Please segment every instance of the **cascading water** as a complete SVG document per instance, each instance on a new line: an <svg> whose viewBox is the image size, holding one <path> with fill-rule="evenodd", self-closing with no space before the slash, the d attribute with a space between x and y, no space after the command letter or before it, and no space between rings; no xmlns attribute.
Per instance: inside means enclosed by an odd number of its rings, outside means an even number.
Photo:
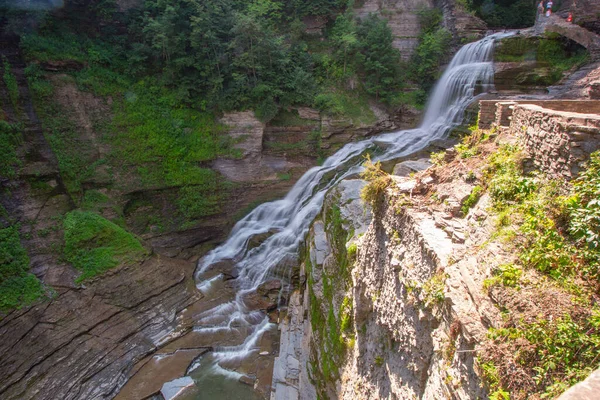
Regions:
<svg viewBox="0 0 600 400"><path fill-rule="evenodd" d="M296 262L298 250L307 233L312 222L320 211L326 192L339 181L361 170L362 155L369 149L381 148L374 160L385 161L409 155L422 149L434 140L444 138L452 128L461 123L467 106L476 98L476 90L485 91L492 86L493 76L492 56L494 41L511 34L505 33L492 35L463 47L455 56L433 91L422 123L418 128L385 134L359 142L347 144L324 162L322 166L312 168L300 179L283 199L261 205L236 224L226 242L213 250L200 260L195 276L200 290L205 294L217 290L214 286L225 279L222 274L210 276L211 267L223 262L231 263L237 275L235 282L235 297L230 301L222 302L200 315L195 332L208 334L244 331L242 344L215 348L211 356L212 372L236 374L226 370L228 362L246 357L257 351L256 345L262 334L273 327L264 312L249 310L245 302L246 296L255 291L259 285L273 278L284 280L288 276L281 268ZM251 249L251 239L259 235L269 237L259 245Z"/></svg>

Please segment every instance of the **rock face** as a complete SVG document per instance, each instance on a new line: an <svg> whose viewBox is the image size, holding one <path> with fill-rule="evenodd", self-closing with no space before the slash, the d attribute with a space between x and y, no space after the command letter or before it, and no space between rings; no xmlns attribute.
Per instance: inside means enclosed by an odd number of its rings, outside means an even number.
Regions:
<svg viewBox="0 0 600 400"><path fill-rule="evenodd" d="M184 327L177 333L177 313L199 299L199 294L189 287L193 267L191 263L154 256L141 265L118 269L78 290L60 289L51 301L26 309L13 312L0 321L0 335L3 339L0 345L0 396L4 399L68 399L113 398L125 382L135 363L184 331Z"/></svg>
<svg viewBox="0 0 600 400"><path fill-rule="evenodd" d="M598 16L600 13L600 3L594 0L577 0L575 1L568 1L562 2L559 12L559 15L564 18L571 12L573 16L573 22L600 35L600 23Z"/></svg>
<svg viewBox="0 0 600 400"><path fill-rule="evenodd" d="M598 370L593 373L585 380L574 386L558 398L558 400L592 400L597 399L600 388L600 370Z"/></svg>
<svg viewBox="0 0 600 400"><path fill-rule="evenodd" d="M443 10L444 18L444 25L453 35L458 43L463 38L468 39L479 38L484 33L486 26L482 21L468 13L454 0L391 0L387 1L367 0L355 10L359 18L363 18L370 14L375 14L387 19L394 36L394 47L400 50L403 59L408 61L418 44L420 29L418 11L425 9L438 8Z"/></svg>
<svg viewBox="0 0 600 400"><path fill-rule="evenodd" d="M273 398L314 398L313 389L322 398L356 399L405 398L433 399L448 398L475 399L488 397L475 367L475 346L485 338L488 325L500 321L500 313L480 288L491 268L502 261L503 252L494 246L476 251L489 237L494 225L484 210L490 205L485 195L464 219L459 206L475 187L458 176L439 182L440 177L430 176L425 178L397 178L374 217L358 196L364 183L357 181L344 181L328 194L321 218L315 222L308 239L307 249L300 275L306 275L306 287L302 287L290 304L289 316L282 325L282 350L276 370L276 390ZM416 197L434 189L442 204L419 207ZM306 365L315 387L288 363L291 357ZM350 281L344 283L345 269L352 269Z"/></svg>
<svg viewBox="0 0 600 400"><path fill-rule="evenodd" d="M366 0L364 4L355 10L357 15L361 18L363 18L370 14L378 14L387 19L390 27L394 36L394 47L400 50L403 59L408 60L418 43L418 37L421 29L418 18L417 11L424 8L429 9L433 8L434 4L433 0L394 0L383 2L375 0Z"/></svg>

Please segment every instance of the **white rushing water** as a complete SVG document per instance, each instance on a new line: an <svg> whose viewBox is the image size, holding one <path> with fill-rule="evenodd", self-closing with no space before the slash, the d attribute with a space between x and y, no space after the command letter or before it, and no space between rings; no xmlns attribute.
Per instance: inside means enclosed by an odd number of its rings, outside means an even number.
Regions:
<svg viewBox="0 0 600 400"><path fill-rule="evenodd" d="M242 298L267 280L275 278L281 279L289 275L281 270L297 263L298 251L313 221L320 211L327 190L346 177L361 170L362 157L367 150L377 150L373 159L383 161L406 156L423 149L433 140L445 138L450 130L462 122L465 110L475 99L477 92L484 92L493 86L493 72L492 57L494 41L511 34L504 33L489 36L479 41L466 45L457 53L434 89L422 123L418 128L384 134L359 142L347 144L324 162L322 166L315 167L306 172L283 199L261 205L236 224L226 242L208 253L199 263L196 274L199 289L204 292L209 291L214 282L222 279L222 275L208 279L203 278L214 264L224 261L232 262L238 276L236 280L238 290L235 299L203 313L195 332L224 332L243 329L248 334L242 345L216 348L213 354L214 360L227 360L243 358L256 350L256 344L264 332L272 327L264 313L248 310ZM257 235L270 235L257 247L249 248L250 240Z"/></svg>

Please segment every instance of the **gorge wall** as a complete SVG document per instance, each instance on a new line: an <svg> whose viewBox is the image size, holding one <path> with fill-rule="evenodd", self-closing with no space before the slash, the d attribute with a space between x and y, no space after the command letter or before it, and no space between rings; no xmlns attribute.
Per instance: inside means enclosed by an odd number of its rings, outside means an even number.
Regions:
<svg viewBox="0 0 600 400"><path fill-rule="evenodd" d="M144 186L130 173L112 175L106 164L97 165L93 176L81 183L87 188L110 198L97 212L108 219L119 219L141 238L150 255L136 265L123 265L85 284L73 283L78 272L59 258L47 259L59 242L60 231L51 229L58 216L76 207L63 185L52 153L32 113L21 152L25 161L18 180L8 184L19 197L5 208L34 225L24 225L25 244L35 263L32 271L56 290L56 296L46 302L11 313L0 320L0 335L11 339L3 342L0 395L7 398L115 398L126 382L146 366L162 359L168 374L149 374L152 385L144 381L120 397L134 398L144 386L144 396L159 396L161 384L184 374L194 360L219 340L181 349L192 330L193 319L209 306L195 287L192 276L193 262L215 243L223 239L236 217L254 205L283 195L300 175L320 158L345 144L377 133L415 126L419 116L414 109L403 109L397 116L372 103L367 121L334 118L307 107L289 109L294 121L261 123L252 112L226 113L221 120L241 157L221 157L202 164L234 183L220 212L186 225L172 216L179 186ZM289 311L281 326L282 344L274 371L275 399L312 398L397 398L486 397L475 363L475 351L488 326L499 319L499 313L479 290L490 269L504 260L500 250L492 245L477 254L472 250L487 242L493 221L486 214L487 200L484 196L465 218L460 212L464 202L475 189L466 170L455 176L398 177L375 212L359 199L364 181L347 180L329 194L323 211L311 229L300 269L300 289L291 295ZM408 59L417 42L420 29L416 12L422 7L442 7L445 26L455 35L455 43L480 35L485 27L453 1L403 0L380 2L367 0L356 11L363 16L373 11L389 19L403 57ZM70 78L59 73L50 80L57 90L56 102L77 133L76 143L91 154L102 155L111 150L96 127L110 112L111 98L102 99L79 90ZM396 170L413 171L416 164L406 163ZM20 81L21 91L26 94L25 81ZM433 191L440 201L428 199Z"/></svg>
<svg viewBox="0 0 600 400"><path fill-rule="evenodd" d="M358 3L355 12L361 18L371 14L375 14L387 19L394 35L394 46L399 49L404 60L409 60L418 44L421 27L419 23L419 13L423 10L434 8L442 10L444 18L443 25L447 30L451 32L457 45L464 40L470 41L481 38L485 33L486 25L479 19L467 12L461 4L454 0L391 0L387 1L368 0Z"/></svg>
<svg viewBox="0 0 600 400"><path fill-rule="evenodd" d="M424 398L428 399L447 398L477 399L487 396L474 365L476 344L485 336L485 325L499 319L499 312L483 294L480 289L487 270L496 263L495 246L479 253L472 250L487 240L491 222L485 212L485 198L464 218L459 217L461 205L475 187L460 178L443 182L437 177L429 176L419 180L397 177L375 213L358 198L364 181L345 181L329 195L322 214L311 230L301 273L307 283L292 297L289 321L283 323L282 349L275 369L289 372L276 374L275 399L294 398L282 393L294 392L305 398L314 385L321 398ZM445 205L433 206L423 201L421 194L434 189ZM307 365L307 373L289 375L291 359ZM296 339L286 343L285 332L296 332Z"/></svg>
<svg viewBox="0 0 600 400"><path fill-rule="evenodd" d="M533 318L546 308L549 297L570 298L552 285L536 287L546 280L530 270L522 292L493 287L494 273L518 261L515 252L498 233L500 219L493 211L493 198L484 189L490 173L487 160L501 149L523 147L525 164L549 174L550 179L570 179L575 175L568 157L575 156L577 169L600 144L594 137L595 127L586 128L584 122L596 123L598 102L588 102L585 108L592 114L578 114L547 109L534 105L515 105L510 127L501 127L477 145L474 155L465 155L464 148L449 149L436 165L421 172L402 172L389 178L387 189L375 203L365 204L360 198L361 189L375 183L356 180L344 181L329 193L322 212L311 229L300 267L300 289L292 295L288 317L282 322L282 347L275 367L273 399L314 398L314 391L322 398L463 399L488 398L495 389L490 389L489 372L482 363L489 351L497 351L496 344L490 345L488 333L490 329L512 326L507 316L514 312L516 318ZM597 374L586 383L579 385L564 396L590 396ZM405 171L410 162L403 162L394 170ZM526 398L531 394L515 391L516 398ZM561 142L568 156L560 157ZM562 311L553 309L549 312L556 316ZM560 108L558 102L548 102L555 108ZM578 152L582 146L587 148L583 154Z"/></svg>

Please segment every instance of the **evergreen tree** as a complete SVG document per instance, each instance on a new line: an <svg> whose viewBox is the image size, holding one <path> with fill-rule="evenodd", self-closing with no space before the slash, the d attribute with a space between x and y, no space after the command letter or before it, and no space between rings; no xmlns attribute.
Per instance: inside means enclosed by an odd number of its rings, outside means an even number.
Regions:
<svg viewBox="0 0 600 400"><path fill-rule="evenodd" d="M358 59L367 92L384 101L390 101L400 86L400 75L399 71L400 61L400 54L398 50L393 47L393 35L386 21L376 16L371 15L362 21L359 26L357 31L360 44L360 51Z"/></svg>

